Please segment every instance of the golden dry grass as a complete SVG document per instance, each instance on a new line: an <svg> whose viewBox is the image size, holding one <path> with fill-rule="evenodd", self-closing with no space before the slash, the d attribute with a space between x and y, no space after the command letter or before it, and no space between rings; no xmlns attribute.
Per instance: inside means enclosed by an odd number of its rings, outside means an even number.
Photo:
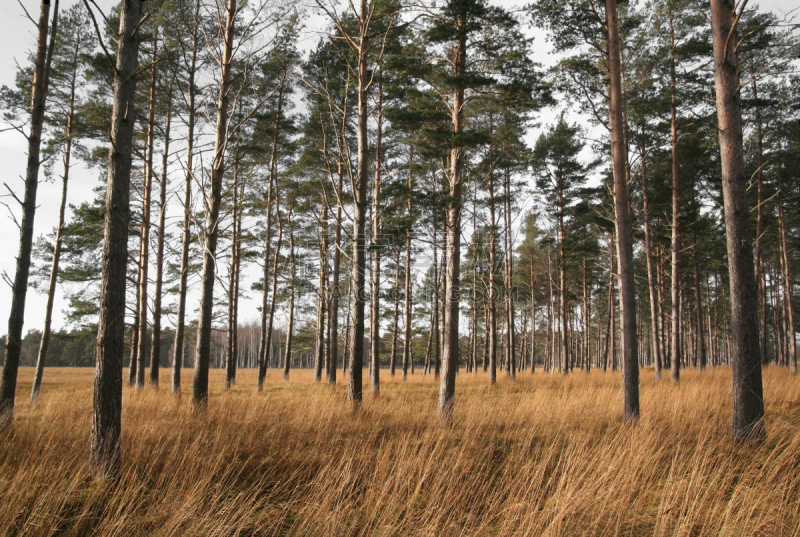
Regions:
<svg viewBox="0 0 800 537"><path fill-rule="evenodd" d="M504 379L490 388L482 377L462 374L458 381L454 427L442 428L435 417L436 383L417 375L405 384L384 372L381 398L375 400L367 393L362 411L354 415L345 400L343 386L314 385L310 371L294 371L288 384L271 370L264 393L254 392L254 371L239 371L236 389L222 394L221 371L212 372L212 393L207 412L193 415L188 397L176 401L166 389L137 392L125 387L123 415L124 472L118 483L94 482L87 478L86 460L90 423L93 370L47 370L41 399L33 409L26 406L33 370L21 370L17 416L0 441L0 531L8 535L423 535L427 536L486 535L572 535L800 536L800 379L773 367L765 372L769 438L760 446L735 445L729 440L730 372L723 368L703 375L686 370L680 385L656 384L646 372L642 379L642 421L633 428L621 422L622 403L619 374L596 372L568 376L523 373L515 383Z"/></svg>

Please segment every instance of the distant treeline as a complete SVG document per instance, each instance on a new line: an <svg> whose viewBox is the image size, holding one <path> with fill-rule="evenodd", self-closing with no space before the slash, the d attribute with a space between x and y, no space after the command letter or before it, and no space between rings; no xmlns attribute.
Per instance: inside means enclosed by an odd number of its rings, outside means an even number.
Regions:
<svg viewBox="0 0 800 537"><path fill-rule="evenodd" d="M52 332L45 364L49 367L94 367L94 352L97 335L97 327L92 325L71 330L62 330ZM20 367L35 367L37 355L41 338L41 331L37 329L32 329L23 337L20 360ZM165 329L162 333L161 347L162 351L162 366L169 366L169 352L174 339L174 329ZM5 347L7 336L1 336L0 341L0 364L4 365ZM146 343L149 351L150 339L149 336Z"/></svg>

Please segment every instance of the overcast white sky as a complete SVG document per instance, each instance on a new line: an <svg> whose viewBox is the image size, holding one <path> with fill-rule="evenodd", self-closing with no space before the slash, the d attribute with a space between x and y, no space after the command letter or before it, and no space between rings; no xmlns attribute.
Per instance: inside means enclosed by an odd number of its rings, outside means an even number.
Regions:
<svg viewBox="0 0 800 537"><path fill-rule="evenodd" d="M21 5L13 0L6 0L0 19L0 48L4 53L0 58L0 84L13 85L17 62L24 63L28 52L35 46L34 25L25 16ZM15 132L0 133L0 162L3 168L0 183L6 183L21 193L21 184L25 169L26 155L26 146L24 138ZM35 219L35 235L38 236L53 229L57 223L60 197L60 185L45 182L42 172L37 197L38 208ZM0 272L5 272L13 279L19 237L17 228L9 218L5 208L0 207ZM69 201L76 204L91 197L93 188L99 184L98 174L77 168L71 175ZM28 293L25 320L25 331L35 328L40 329L43 321L46 298L31 289ZM5 283L0 281L0 334L6 334L11 297L11 288ZM758 4L777 13L800 8L800 0L763 0ZM306 48L317 41L317 35L326 25L325 18L313 17L307 21ZM245 321L257 317L256 301L244 300L239 318ZM60 312L64 304L59 295L55 305L53 325L55 330L63 325ZM34 18L38 15L39 1L21 0L24 6ZM540 119L546 125L554 120L558 111L546 111ZM107 12L118 1L114 0L97 0L97 4ZM61 0L61 9L68 9L76 0ZM539 39L535 50L545 55L547 49ZM553 60L543 56L535 59L541 63L550 64ZM502 0L502 4L511 6L518 3Z"/></svg>

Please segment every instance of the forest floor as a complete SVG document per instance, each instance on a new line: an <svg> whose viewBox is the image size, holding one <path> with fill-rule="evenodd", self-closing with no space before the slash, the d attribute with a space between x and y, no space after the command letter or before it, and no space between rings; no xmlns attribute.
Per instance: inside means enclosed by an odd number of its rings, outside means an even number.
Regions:
<svg viewBox="0 0 800 537"><path fill-rule="evenodd" d="M728 434L731 406L730 370L683 371L680 385L654 381L652 371L642 371L642 418L635 427L623 424L620 375L612 372L573 373L569 376L524 372L513 382L500 373L497 386L488 386L483 373L459 375L453 426L444 428L435 417L438 383L417 373L406 382L382 370L381 396L376 399L366 392L362 409L355 414L345 400L345 381L334 388L314 383L311 370L292 370L289 383L270 370L264 392L255 392L255 371L239 370L235 388L223 394L221 370L212 371L210 400L205 413L192 413L190 396L177 399L170 395L168 370L161 373L165 387L137 392L125 385L123 409L123 475L117 482L94 482L86 476L92 402L93 369L46 369L41 399L34 407L27 406L33 369L21 369L15 421L0 437L0 533L6 535L177 535L218 536L277 535L573 536L577 535L800 536L800 377L770 366L764 378L768 437L760 446L734 445ZM192 371L184 371L185 394L191 389Z"/></svg>

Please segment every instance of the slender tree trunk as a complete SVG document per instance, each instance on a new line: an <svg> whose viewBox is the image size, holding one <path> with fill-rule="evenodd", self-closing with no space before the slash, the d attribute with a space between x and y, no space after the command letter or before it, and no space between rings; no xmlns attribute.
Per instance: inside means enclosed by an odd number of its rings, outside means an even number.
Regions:
<svg viewBox="0 0 800 537"><path fill-rule="evenodd" d="M284 87L282 84L278 94L278 105L275 119L269 170L269 180L267 196L267 227L265 241L265 246L262 307L262 328L259 355L259 370L257 379L258 391L262 391L271 352L272 323L274 318L273 312L275 301L275 293L277 285L277 267L282 236L280 237L273 262L272 285L269 284L269 269L273 221L272 214L273 197L276 197L276 212L279 218L277 199L278 195L277 176L277 158L280 127L280 119L282 115L284 91Z"/></svg>
<svg viewBox="0 0 800 537"><path fill-rule="evenodd" d="M444 352L445 338L444 340L445 317L445 276L447 264L448 252L448 237L446 215L443 220L441 258L438 274L437 285L437 298L439 301L439 306L440 316L437 320L440 344L436 358L434 370L436 379L440 378L441 366L441 358Z"/></svg>
<svg viewBox="0 0 800 537"><path fill-rule="evenodd" d="M280 191L276 182L274 186L276 219L278 223L278 237L273 258L272 279L270 295L269 313L267 325L267 333L265 347L265 353L262 363L262 369L259 373L259 391L263 390L263 383L268 365L272 354L273 346L272 340L274 321L274 315L276 303L278 277L279 273L278 268L280 260L280 252L282 245L284 226L280 211ZM279 353L279 343L278 348L277 352Z"/></svg>
<svg viewBox="0 0 800 537"><path fill-rule="evenodd" d="M624 103L622 97L620 57L620 42L616 0L606 0L606 7L608 38L608 72L610 80L609 117L611 128L611 148L615 189L615 199L619 276L621 292L621 313L623 328L623 364L624 414L626 421L639 420L639 379L636 322L636 305L632 240L632 228L630 211L628 186L626 180L626 148L623 140L624 128L622 117Z"/></svg>
<svg viewBox="0 0 800 537"><path fill-rule="evenodd" d="M488 314L489 316L487 326L489 345L488 343L489 357L489 384L495 384L497 375L497 329L496 310L497 292L495 282L496 252L496 237L497 231L496 212L494 192L494 181L491 169L488 175L489 209L490 218L489 237L488 295Z"/></svg>
<svg viewBox="0 0 800 537"><path fill-rule="evenodd" d="M48 298L46 308L44 328L42 334L36 365L35 374L32 386L31 405L39 398L51 332L52 313L56 287L58 279L60 256L63 238L65 219L65 215L72 147L72 139L74 135L75 98L77 78L77 69L73 69L71 76L69 110L65 131L66 142L63 157L64 172L62 178L62 191L59 215L59 223L57 228L51 269L48 288ZM54 22L54 35L56 25Z"/></svg>
<svg viewBox="0 0 800 537"><path fill-rule="evenodd" d="M0 428L13 419L17 379L21 349L25 306L31 260L37 190L39 177L41 139L48 87L49 69L52 53L48 53L48 37L50 0L42 0L38 25L37 51L35 60L31 94L31 114L24 198L22 205L22 221L19 227L20 243L12 292L12 297L6 342L4 366L0 386ZM51 38L54 43L56 37L55 32ZM54 18L54 28L58 24Z"/></svg>
<svg viewBox="0 0 800 537"><path fill-rule="evenodd" d="M536 353L536 320L535 297L535 283L533 262L531 260L530 273L531 310L531 337L530 356L531 374L535 373Z"/></svg>
<svg viewBox="0 0 800 537"><path fill-rule="evenodd" d="M157 45L158 41L157 36L153 40L151 56L152 65L148 109L148 119L146 141L146 154L141 227L139 281L139 345L139 362L137 366L136 390L144 389L145 375L148 326L148 290L150 221L152 198L153 160L155 129L155 115L156 87L157 77L155 65L157 54Z"/></svg>
<svg viewBox="0 0 800 537"><path fill-rule="evenodd" d="M790 369L793 374L797 374L797 360L795 327L794 320L793 295L792 291L793 285L793 281L792 260L790 256L789 249L787 227L784 212L784 205L782 183L782 168L779 164L778 171L778 209L780 232L780 247L783 263L783 274L784 304L786 312L787 324L788 357L790 361Z"/></svg>
<svg viewBox="0 0 800 537"><path fill-rule="evenodd" d="M735 440L756 441L765 438L764 409L757 309L758 301L751 237L749 210L746 189L747 179L744 168L741 108L735 47L738 41L733 23L734 6L731 0L711 0L715 82L720 148L731 301L731 317L733 405L732 434Z"/></svg>
<svg viewBox="0 0 800 537"><path fill-rule="evenodd" d="M445 275L444 302L445 319L444 328L444 347L439 395L438 413L443 423L451 424L455 391L455 379L459 356L459 302L461 225L463 148L456 146L450 150L449 174L450 200L446 208L447 240L450 249L447 256L447 267ZM454 56L454 78L460 77L466 68L466 33L464 29L468 23L464 16L458 15L456 29L457 40ZM453 93L452 131L457 134L462 132L463 126L464 98L464 88L459 86Z"/></svg>
<svg viewBox="0 0 800 537"><path fill-rule="evenodd" d="M172 105L172 86L168 92L168 101L166 121L164 132L164 144L162 164L162 174L160 184L156 262L156 277L154 293L153 330L151 348L150 385L157 388L159 384L159 371L161 356L161 328L162 306L162 293L164 266L165 229L166 221L166 203L168 175L168 163L170 140Z"/></svg>
<svg viewBox="0 0 800 537"><path fill-rule="evenodd" d="M433 230L433 266L432 299L433 305L432 320L433 342L433 359L435 371L435 377L439 378L440 356L440 336L439 313L439 272L437 240L437 235L436 231L437 227L434 217ZM430 374L430 365L428 369L428 374Z"/></svg>
<svg viewBox="0 0 800 537"><path fill-rule="evenodd" d="M645 253L647 264L648 287L650 300L651 333L653 353L655 358L654 364L655 374L656 380L660 381L662 378L662 363L659 328L658 303L656 284L656 277L653 265L651 243L650 218L650 209L647 184L646 150L642 148L642 173L643 191L645 246Z"/></svg>
<svg viewBox="0 0 800 537"><path fill-rule="evenodd" d="M768 363L767 342L766 287L765 275L763 268L763 206L764 202L763 173L764 164L763 147L763 137L762 122L758 98L757 81L753 77L753 98L755 102L758 158L757 183L757 217L755 245L755 277L758 288L758 300L760 327L760 347L762 364Z"/></svg>
<svg viewBox="0 0 800 537"><path fill-rule="evenodd" d="M284 357L283 372L284 380L288 380L291 365L292 355L294 319L295 300L296 270L296 260L294 236L294 230L292 220L293 207L291 205L288 212L289 239L291 272L289 307L289 312L287 328L287 337Z"/></svg>
<svg viewBox="0 0 800 537"><path fill-rule="evenodd" d="M504 212L505 220L505 238L506 242L505 249L505 272L507 331L507 344L510 367L507 366L507 371L512 379L516 379L517 360L514 322L513 261L513 257L512 230L511 225L512 221L511 214L511 182L509 170L505 169L505 208Z"/></svg>
<svg viewBox="0 0 800 537"><path fill-rule="evenodd" d="M672 197L671 248L671 319L672 323L671 338L671 372L670 377L673 382L680 382L680 364L681 348L680 344L681 326L679 295L680 291L679 260L680 255L679 234L680 199L679 194L679 164L677 150L678 143L676 101L676 93L674 25L672 19L672 13L670 13L670 85L671 99L670 103L671 117Z"/></svg>
<svg viewBox="0 0 800 537"><path fill-rule="evenodd" d="M354 202L353 213L353 224L351 282L351 306L353 322L350 338L350 374L348 388L348 400L359 406L363 397L362 390L365 302L364 295L366 262L365 255L365 234L368 168L369 163L367 131L368 113L367 107L369 76L368 70L369 30L369 18L367 0L361 0L359 18L359 44L357 49L358 77L357 170L353 191Z"/></svg>
<svg viewBox="0 0 800 537"><path fill-rule="evenodd" d="M129 386L134 386L136 381L137 375L139 347L139 295L140 271L138 268L141 264L140 257L137 261L137 277L135 286L136 292L136 298L133 322L131 328L131 347L129 369L128 382ZM141 245L138 252L141 257Z"/></svg>
<svg viewBox="0 0 800 537"><path fill-rule="evenodd" d="M235 346L237 328L236 309L236 297L237 293L236 282L238 267L239 238L240 206L239 188L238 184L239 178L239 148L237 143L233 152L232 222L231 231L231 255L228 286L228 307L227 340L225 362L225 382L224 386L226 390L230 389L231 385L235 383L236 359L236 350Z"/></svg>
<svg viewBox="0 0 800 537"><path fill-rule="evenodd" d="M342 222L342 208L341 203L337 203L336 219L335 240L332 273L332 282L329 327L329 384L335 384L337 375L339 339L338 332L339 305L340 285L339 286L340 273ZM342 163L339 161L338 170L337 199L341 201L343 181L343 176Z"/></svg>
<svg viewBox="0 0 800 537"><path fill-rule="evenodd" d="M701 283L697 258L697 239L695 235L694 240L694 247L693 251L694 263L695 291L695 297L697 317L696 323L697 339L697 348L696 355L701 373L705 371L707 358L706 357L705 338L703 324L702 302L701 289Z"/></svg>
<svg viewBox="0 0 800 537"><path fill-rule="evenodd" d="M405 239L405 247L406 252L404 282L405 289L404 296L405 303L404 312L404 338L403 361L403 376L407 379L407 372L410 364L411 366L413 375L413 351L412 328L412 298L413 290L412 283L411 232L412 231L408 230ZM413 175L409 172L408 185L408 193L407 212L410 223L412 215L412 201L411 194L413 186ZM410 159L413 159L413 152Z"/></svg>
<svg viewBox="0 0 800 537"><path fill-rule="evenodd" d="M380 195L382 163L381 156L382 126L382 84L379 83L377 91L377 102L376 158L373 197L373 240L371 280L371 300L370 336L371 350L370 354L371 362L371 390L374 396L378 396L380 392L380 288L381 284L380 275L380 263L381 259L380 244L380 220L381 210ZM396 346L397 316L397 301L395 297L395 325L394 329L395 335L393 346ZM392 361L394 365L395 355L393 351ZM377 77L381 76L379 71Z"/></svg>
<svg viewBox="0 0 800 537"><path fill-rule="evenodd" d="M325 331L326 315L327 293L327 256L328 246L327 242L328 238L328 205L323 201L321 224L319 281L318 290L317 326L315 348L314 373L315 381L320 383L322 376L323 363L325 358Z"/></svg>
<svg viewBox="0 0 800 537"><path fill-rule="evenodd" d="M349 352L350 336L352 329L352 312L351 308L352 304L351 298L352 288L352 281L348 282L347 296L346 294L348 307L346 317L346 326L344 342L344 346L343 375L346 375L348 368L352 366L352 364L349 360L350 356Z"/></svg>
<svg viewBox="0 0 800 537"><path fill-rule="evenodd" d="M227 0L225 12L224 42L221 61L221 78L218 101L214 158L210 176L211 186L205 228L201 242L204 251L203 258L202 287L198 323L193 394L193 400L195 407L205 406L208 398L208 383L212 322L213 294L215 279L216 252L222 184L225 167L224 161L227 143L228 114L232 64L233 40L237 10L237 0Z"/></svg>
<svg viewBox="0 0 800 537"><path fill-rule="evenodd" d="M566 269L565 236L565 229L563 216L564 210L563 192L560 188L558 193L560 206L559 215L559 246L558 257L559 279L560 339L560 346L562 355L561 372L566 375L569 371L569 351L567 330Z"/></svg>
<svg viewBox="0 0 800 537"><path fill-rule="evenodd" d="M172 382L172 393L180 395L181 387L181 371L183 366L185 349L184 340L186 303L189 263L189 253L191 242L191 196L192 182L194 178L193 171L194 136L196 115L195 100L195 78L197 67L197 56L199 37L199 24L195 23L192 36L192 52L190 65L188 73L188 110L186 171L184 191L184 210L182 232L181 260L179 277L178 304L173 359ZM196 0L195 9L195 20L199 20L200 0Z"/></svg>
<svg viewBox="0 0 800 537"><path fill-rule="evenodd" d="M582 342L582 369L588 372L590 368L589 365L590 320L589 311L589 305L590 301L588 283L587 262L585 258L583 261L583 269L582 273L583 277L583 303L582 312L583 336L581 340Z"/></svg>
<svg viewBox="0 0 800 537"><path fill-rule="evenodd" d="M399 310L399 305L400 303L398 294L399 288L400 254L399 247L396 252L395 265L394 294L394 312L392 329L391 362L391 368L394 369L396 360L398 344ZM403 380L407 380L407 368L404 368L403 373ZM375 363L379 365L379 360L376 359Z"/></svg>
<svg viewBox="0 0 800 537"><path fill-rule="evenodd" d="M124 341L126 282L131 156L135 117L134 104L140 33L136 32L142 15L142 0L122 0L121 5L114 84L114 99L111 124L111 143L109 153L105 207L102 276L97 340L95 354L96 362L89 458L90 473L101 479L117 479L121 470L121 451L120 446L122 395L122 370L125 345Z"/></svg>

